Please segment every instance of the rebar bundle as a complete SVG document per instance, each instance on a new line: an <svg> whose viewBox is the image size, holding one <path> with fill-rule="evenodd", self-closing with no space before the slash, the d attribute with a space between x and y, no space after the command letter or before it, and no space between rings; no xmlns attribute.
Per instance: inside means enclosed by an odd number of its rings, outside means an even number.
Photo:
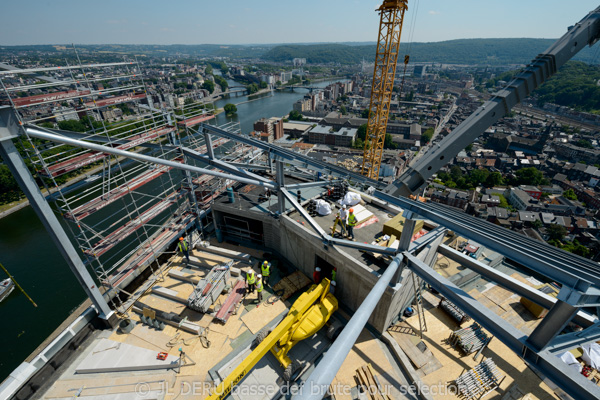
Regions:
<svg viewBox="0 0 600 400"><path fill-rule="evenodd" d="M468 399L480 398L491 391L499 387L504 377L504 376L490 357L459 377L455 380L459 393Z"/></svg>
<svg viewBox="0 0 600 400"><path fill-rule="evenodd" d="M478 324L474 323L471 326L452 332L449 339L450 344L457 347L465 354L469 354L477 351L484 347L491 339L481 328Z"/></svg>

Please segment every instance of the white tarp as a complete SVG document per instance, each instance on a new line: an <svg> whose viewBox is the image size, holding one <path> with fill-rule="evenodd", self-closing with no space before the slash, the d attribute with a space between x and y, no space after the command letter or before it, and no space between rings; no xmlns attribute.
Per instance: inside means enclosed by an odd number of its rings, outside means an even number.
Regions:
<svg viewBox="0 0 600 400"><path fill-rule="evenodd" d="M319 198L316 202L316 210L318 214L322 216L329 215L331 212L331 207L329 203L324 200L320 199Z"/></svg>
<svg viewBox="0 0 600 400"><path fill-rule="evenodd" d="M352 192L348 192L344 197L344 198L338 201L342 205L353 206L357 204L361 201L361 197L358 193Z"/></svg>
<svg viewBox="0 0 600 400"><path fill-rule="evenodd" d="M580 373L582 371L582 367L573 354L569 352L564 352L560 357L561 360L571 367L575 369Z"/></svg>
<svg viewBox="0 0 600 400"><path fill-rule="evenodd" d="M596 343L590 343L582 345L583 353L582 358L585 363L595 369L600 371L600 345Z"/></svg>

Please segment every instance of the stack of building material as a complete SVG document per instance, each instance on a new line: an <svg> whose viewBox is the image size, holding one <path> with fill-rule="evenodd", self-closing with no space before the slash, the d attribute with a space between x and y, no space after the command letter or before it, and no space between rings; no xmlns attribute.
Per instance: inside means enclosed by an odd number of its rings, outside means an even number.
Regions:
<svg viewBox="0 0 600 400"><path fill-rule="evenodd" d="M286 300L296 292L301 289L305 287L312 282L311 280L299 271L297 271L292 274L281 279L278 283L273 286L273 289L276 293L282 290L284 291L281 296L281 300Z"/></svg>
<svg viewBox="0 0 600 400"><path fill-rule="evenodd" d="M452 332L449 339L450 344L459 348L463 353L468 354L479 350L488 344L491 339L482 329L478 324L474 323L471 326Z"/></svg>
<svg viewBox="0 0 600 400"><path fill-rule="evenodd" d="M225 323L234 312L237 306L244 296L246 291L245 282L242 280L238 280L234 286L232 291L223 304L217 313L215 318Z"/></svg>
<svg viewBox="0 0 600 400"><path fill-rule="evenodd" d="M391 397L386 393L375 374L374 374L370 363L357 369L355 376L360 388L362 392L366 394L367 399L376 400L391 400Z"/></svg>
<svg viewBox="0 0 600 400"><path fill-rule="evenodd" d="M383 233L389 235L389 236L394 235L398 238L401 237L403 228L405 223L405 219L401 213L390 220L384 223L383 228ZM424 224L424 220L417 220L415 226L414 230L413 235L417 233L423 229Z"/></svg>
<svg viewBox="0 0 600 400"><path fill-rule="evenodd" d="M455 305L443 297L438 304L438 308L443 310L455 320L458 322L459 326L464 322L470 320L470 317L459 308Z"/></svg>
<svg viewBox="0 0 600 400"><path fill-rule="evenodd" d="M478 399L482 397L486 394L499 387L504 377L491 358L489 358L456 379L457 389L464 398L469 399Z"/></svg>
<svg viewBox="0 0 600 400"><path fill-rule="evenodd" d="M230 261L228 264L217 266L211 269L211 270L198 284L194 290L189 296L187 304L189 308L195 311L206 313L208 310L215 302L222 292L230 277L230 267L232 263Z"/></svg>

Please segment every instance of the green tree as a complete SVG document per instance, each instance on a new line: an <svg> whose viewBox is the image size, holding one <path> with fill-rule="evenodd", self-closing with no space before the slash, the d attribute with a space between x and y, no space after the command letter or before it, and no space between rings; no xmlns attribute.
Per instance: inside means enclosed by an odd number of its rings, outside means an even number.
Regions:
<svg viewBox="0 0 600 400"><path fill-rule="evenodd" d="M492 196L498 197L500 202L498 206L506 209L510 208L509 204L506 198L501 194L493 194Z"/></svg>
<svg viewBox="0 0 600 400"><path fill-rule="evenodd" d="M567 231L565 227L561 225L556 224L552 224L546 228L547 232L549 236L550 240L562 241L566 235Z"/></svg>
<svg viewBox="0 0 600 400"><path fill-rule="evenodd" d="M213 69L211 65L207 65L205 69L205 74L210 75L208 74L212 75L213 73Z"/></svg>
<svg viewBox="0 0 600 400"><path fill-rule="evenodd" d="M263 81L261 81L259 85L261 89L264 89L268 87L268 86L267 82Z"/></svg>
<svg viewBox="0 0 600 400"><path fill-rule="evenodd" d="M567 190L563 192L563 197L564 197L570 200L576 200L578 199L573 189L567 189Z"/></svg>
<svg viewBox="0 0 600 400"><path fill-rule="evenodd" d="M292 110L289 114L289 120L301 121L303 118L302 114L299 112L295 110Z"/></svg>
<svg viewBox="0 0 600 400"><path fill-rule="evenodd" d="M202 86L202 88L206 90L211 94L214 92L215 88L215 83L209 80L205 80Z"/></svg>
<svg viewBox="0 0 600 400"><path fill-rule="evenodd" d="M224 106L224 110L227 116L232 115L236 113L237 112L237 108L236 105L229 103Z"/></svg>
<svg viewBox="0 0 600 400"><path fill-rule="evenodd" d="M357 133L357 137L363 140L363 142L366 138L367 128L368 125L367 124L363 124L358 128Z"/></svg>
<svg viewBox="0 0 600 400"><path fill-rule="evenodd" d="M471 171L469 175L469 180L473 185L474 186L478 186L485 182L489 176L490 172L486 169L476 169L472 171Z"/></svg>
<svg viewBox="0 0 600 400"><path fill-rule="evenodd" d="M542 227L543 225L542 221L541 221L538 219L537 219L532 222L533 229L534 228L538 229Z"/></svg>
<svg viewBox="0 0 600 400"><path fill-rule="evenodd" d="M486 180L486 185L489 187L504 185L504 180L502 174L499 172L495 171L495 172L490 173Z"/></svg>
<svg viewBox="0 0 600 400"><path fill-rule="evenodd" d="M589 141L585 139L581 139L576 142L576 144L577 146L585 148L592 149L593 147L592 143Z"/></svg>
<svg viewBox="0 0 600 400"><path fill-rule="evenodd" d="M249 94L251 94L255 93L259 91L259 86L257 84L253 83L247 86L247 91L248 89Z"/></svg>
<svg viewBox="0 0 600 400"><path fill-rule="evenodd" d="M473 148L473 144L472 143L470 144L466 147L465 146L465 151L467 152L471 152Z"/></svg>
<svg viewBox="0 0 600 400"><path fill-rule="evenodd" d="M369 116L370 109L366 109L361 112L361 118L368 118Z"/></svg>
<svg viewBox="0 0 600 400"><path fill-rule="evenodd" d="M542 173L534 167L526 167L528 168L523 168L515 172L516 178L516 183L520 185L520 184L524 184L536 186L549 183L547 179L545 179Z"/></svg>
<svg viewBox="0 0 600 400"><path fill-rule="evenodd" d="M184 103L185 105L189 105L194 103L194 100L192 98L188 97L186 99L185 97Z"/></svg>
<svg viewBox="0 0 600 400"><path fill-rule="evenodd" d="M421 138L424 143L429 143L434 134L434 130L433 128L429 128L424 132L422 133Z"/></svg>
<svg viewBox="0 0 600 400"><path fill-rule="evenodd" d="M393 141L393 139L391 135L390 134L386 134L385 136L384 143L384 148L393 149L397 148L396 147L396 145Z"/></svg>
<svg viewBox="0 0 600 400"><path fill-rule="evenodd" d="M455 165L451 167L450 172L451 177L453 180L457 180L458 178L462 177L463 174L461 168Z"/></svg>
<svg viewBox="0 0 600 400"><path fill-rule="evenodd" d="M345 106L343 105L341 106L340 107L340 111L342 115L346 115L347 114L347 110Z"/></svg>

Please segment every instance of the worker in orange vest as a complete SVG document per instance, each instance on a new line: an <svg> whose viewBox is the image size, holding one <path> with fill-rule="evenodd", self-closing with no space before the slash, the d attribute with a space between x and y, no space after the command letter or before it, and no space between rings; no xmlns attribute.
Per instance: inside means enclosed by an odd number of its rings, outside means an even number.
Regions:
<svg viewBox="0 0 600 400"><path fill-rule="evenodd" d="M178 249L186 258L188 264L190 262L189 253L189 245L187 241L182 237L180 237L179 240L178 247Z"/></svg>

